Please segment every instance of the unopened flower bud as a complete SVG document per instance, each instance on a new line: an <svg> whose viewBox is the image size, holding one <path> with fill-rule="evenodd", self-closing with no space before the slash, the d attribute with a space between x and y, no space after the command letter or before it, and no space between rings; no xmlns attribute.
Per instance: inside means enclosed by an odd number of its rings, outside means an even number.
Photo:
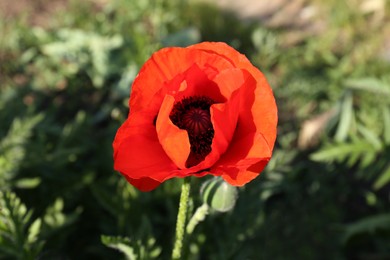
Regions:
<svg viewBox="0 0 390 260"><path fill-rule="evenodd" d="M201 192L202 199L204 203L205 203L212 209L219 212L226 212L231 210L235 205L238 195L237 188L229 184L218 177L219 178L213 178L207 181L202 185Z"/></svg>

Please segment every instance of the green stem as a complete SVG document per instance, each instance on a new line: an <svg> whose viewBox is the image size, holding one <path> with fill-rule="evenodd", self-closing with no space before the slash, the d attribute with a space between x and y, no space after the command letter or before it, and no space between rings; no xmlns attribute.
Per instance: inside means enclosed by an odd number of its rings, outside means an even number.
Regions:
<svg viewBox="0 0 390 260"><path fill-rule="evenodd" d="M184 181L182 185L178 212L176 226L176 236L173 250L172 255L172 259L177 260L177 259L181 259L181 255L184 237L186 220L189 199L190 187L190 178L188 177L183 179L185 180Z"/></svg>
<svg viewBox="0 0 390 260"><path fill-rule="evenodd" d="M209 213L209 206L206 204L204 204L197 208L197 209L194 214L188 222L186 229L188 235L192 234L192 233L197 225L206 218L206 217Z"/></svg>

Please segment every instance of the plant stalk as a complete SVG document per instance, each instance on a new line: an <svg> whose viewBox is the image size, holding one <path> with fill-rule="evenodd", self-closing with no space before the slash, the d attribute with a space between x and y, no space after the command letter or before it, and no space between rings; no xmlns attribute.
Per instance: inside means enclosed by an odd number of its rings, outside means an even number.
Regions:
<svg viewBox="0 0 390 260"><path fill-rule="evenodd" d="M189 200L190 186L190 180L192 180L188 177L183 179L185 180L184 181L181 188L181 193L177 218L176 227L176 231L174 247L172 253L172 258L173 260L177 260L181 259L181 256L184 238L186 221Z"/></svg>

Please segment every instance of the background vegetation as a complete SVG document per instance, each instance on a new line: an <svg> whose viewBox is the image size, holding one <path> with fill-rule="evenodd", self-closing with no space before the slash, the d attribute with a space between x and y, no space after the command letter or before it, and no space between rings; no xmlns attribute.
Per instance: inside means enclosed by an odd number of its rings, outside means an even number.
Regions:
<svg viewBox="0 0 390 260"><path fill-rule="evenodd" d="M254 19L240 19L240 15L205 4L183 1L142 0L88 1L39 1L31 1L29 7L17 12L9 6L0 13L0 259L117 259L136 256L140 259L168 259L171 252L181 179L167 181L152 193L140 193L112 170L112 141L117 129L127 116L129 88L140 67L154 51L164 46L184 46L201 41L225 41L247 55L268 77L277 99L280 119L277 144L272 161L259 178L239 190L237 204L232 211L222 214L210 214L187 240L186 259L390 259L390 42L389 2L379 0L317 1L299 1L295 10L287 3ZM198 192L203 179L194 179L193 194L193 210L201 204ZM5 0L4 6L18 4Z"/></svg>

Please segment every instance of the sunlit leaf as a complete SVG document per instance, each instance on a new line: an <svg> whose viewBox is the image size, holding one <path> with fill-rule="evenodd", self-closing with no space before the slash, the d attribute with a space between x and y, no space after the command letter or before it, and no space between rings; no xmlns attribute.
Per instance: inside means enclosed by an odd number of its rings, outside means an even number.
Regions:
<svg viewBox="0 0 390 260"><path fill-rule="evenodd" d="M346 87L351 89L367 91L373 93L381 95L389 96L390 98L390 87L386 84L377 79L373 78L365 78L361 79L347 80L345 83Z"/></svg>
<svg viewBox="0 0 390 260"><path fill-rule="evenodd" d="M24 178L22 179L18 179L15 183L15 187L22 189L30 189L35 188L41 183L41 179L39 178Z"/></svg>
<svg viewBox="0 0 390 260"><path fill-rule="evenodd" d="M390 167L389 165L385 171L383 171L383 172L375 182L373 186L376 189L380 189L389 183L390 183Z"/></svg>
<svg viewBox="0 0 390 260"><path fill-rule="evenodd" d="M335 140L340 142L345 140L346 139L351 125L353 114L353 97L351 92L347 92L345 95L344 99L342 101L340 109L341 109L340 113L340 117L337 130L335 136Z"/></svg>
<svg viewBox="0 0 390 260"><path fill-rule="evenodd" d="M383 132L384 136L384 140L387 145L390 145L390 108L388 107L383 107L383 119L384 127Z"/></svg>
<svg viewBox="0 0 390 260"><path fill-rule="evenodd" d="M108 236L102 235L101 238L102 243L107 246L117 250L124 254L127 260L133 260L137 259L137 255L134 253L134 249L129 245L130 241L128 238L118 237Z"/></svg>
<svg viewBox="0 0 390 260"><path fill-rule="evenodd" d="M32 217L32 211L28 209L14 193L8 192L2 193L0 190L0 252L2 251L6 252L8 258L25 259L35 259L42 249L44 241L39 239L39 234L41 223L41 219L36 219L31 225L30 221Z"/></svg>

